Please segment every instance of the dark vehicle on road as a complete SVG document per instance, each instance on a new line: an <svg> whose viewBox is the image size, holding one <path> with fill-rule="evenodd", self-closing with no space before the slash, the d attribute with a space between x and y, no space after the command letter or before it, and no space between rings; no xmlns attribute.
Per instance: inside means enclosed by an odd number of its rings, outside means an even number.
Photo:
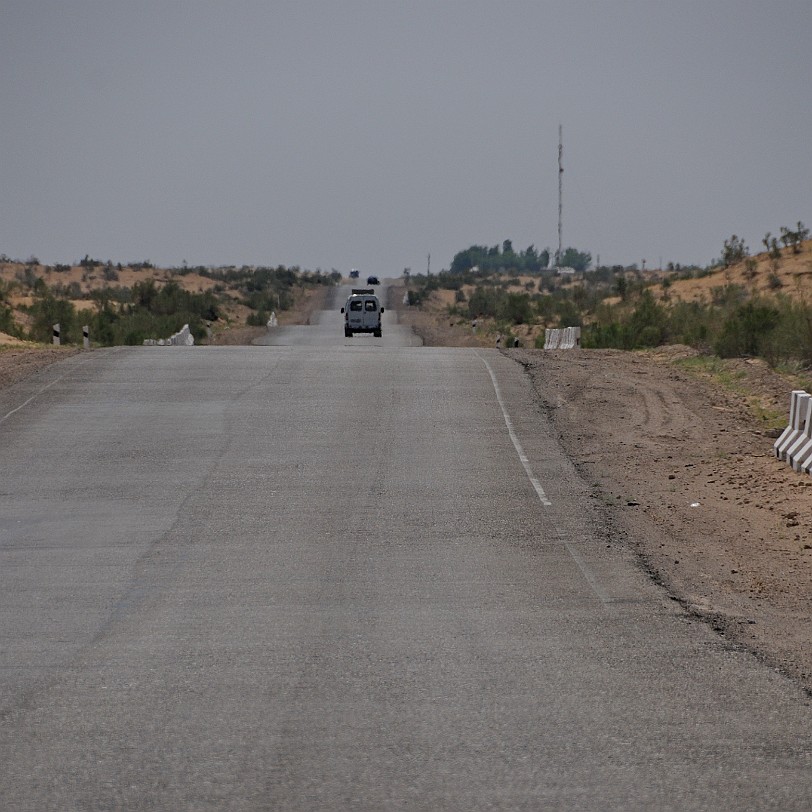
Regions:
<svg viewBox="0 0 812 812"><path fill-rule="evenodd" d="M377 276L372 275L367 278L367 284L370 285L380 285L380 282Z"/></svg>

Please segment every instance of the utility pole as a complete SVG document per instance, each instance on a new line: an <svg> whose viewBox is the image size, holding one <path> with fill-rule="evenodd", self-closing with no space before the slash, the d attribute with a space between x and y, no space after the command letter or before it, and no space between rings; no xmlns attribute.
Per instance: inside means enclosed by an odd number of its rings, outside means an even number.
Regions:
<svg viewBox="0 0 812 812"><path fill-rule="evenodd" d="M430 270L431 257L430 253L428 253L427 264L427 275L430 275L431 271Z"/></svg>
<svg viewBox="0 0 812 812"><path fill-rule="evenodd" d="M559 129L558 164L559 164L558 175L558 249L556 255L556 269L560 268L560 264L562 255L562 223L563 201L562 187L563 185L563 149L562 126L560 123Z"/></svg>

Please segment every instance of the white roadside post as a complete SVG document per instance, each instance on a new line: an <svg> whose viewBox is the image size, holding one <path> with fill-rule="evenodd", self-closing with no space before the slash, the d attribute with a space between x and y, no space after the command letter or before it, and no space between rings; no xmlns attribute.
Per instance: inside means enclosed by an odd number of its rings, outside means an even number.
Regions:
<svg viewBox="0 0 812 812"><path fill-rule="evenodd" d="M807 458L812 450L812 397L808 397L803 404L803 411L800 430L800 434L793 444L787 450L786 455L786 459L789 465L796 471L800 472L802 469L802 464Z"/></svg>
<svg viewBox="0 0 812 812"><path fill-rule="evenodd" d="M60 341L61 327L60 323L53 324L53 346L60 346Z"/></svg>
<svg viewBox="0 0 812 812"><path fill-rule="evenodd" d="M774 444L774 452L776 457L781 460L786 460L788 450L798 440L802 433L802 421L805 414L805 407L812 396L803 390L793 390L791 394L789 424Z"/></svg>
<svg viewBox="0 0 812 812"><path fill-rule="evenodd" d="M90 326L86 325L82 327L83 333L83 343L84 349L90 349L89 331L89 327Z"/></svg>

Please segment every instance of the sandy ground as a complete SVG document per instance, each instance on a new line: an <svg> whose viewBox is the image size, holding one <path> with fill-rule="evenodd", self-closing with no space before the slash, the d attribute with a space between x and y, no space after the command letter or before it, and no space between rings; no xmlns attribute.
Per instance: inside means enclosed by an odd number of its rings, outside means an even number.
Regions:
<svg viewBox="0 0 812 812"><path fill-rule="evenodd" d="M602 506L607 543L628 545L636 552L641 568L687 610L710 624L734 646L742 647L799 682L812 695L812 477L797 474L773 456L773 431L786 425L792 384L759 361L731 361L738 387L752 395L749 399L682 366L680 361L695 354L690 349L677 347L642 354L602 350L554 351L511 349L504 352L526 368L537 392L541 419L549 420L560 441ZM492 337L473 335L469 325L450 325L401 308L400 321L413 324L427 345L492 345ZM64 356L69 349L13 349L0 350L0 387ZM215 343L247 343L265 328L248 328L218 337ZM321 306L316 297L287 317L305 323L310 311ZM753 411L754 405L776 416L769 425Z"/></svg>
<svg viewBox="0 0 812 812"><path fill-rule="evenodd" d="M707 620L719 633L795 679L812 691L812 476L798 474L774 457L772 434L747 406L743 397L680 368L675 362L688 348L671 348L671 353L627 353L606 350L578 351L508 350L508 355L524 365L538 393L540 409L550 420L564 448L603 505L607 540L632 546L642 567L690 612ZM784 402L788 417L790 385L762 364L737 362L749 391L759 391L764 401Z"/></svg>

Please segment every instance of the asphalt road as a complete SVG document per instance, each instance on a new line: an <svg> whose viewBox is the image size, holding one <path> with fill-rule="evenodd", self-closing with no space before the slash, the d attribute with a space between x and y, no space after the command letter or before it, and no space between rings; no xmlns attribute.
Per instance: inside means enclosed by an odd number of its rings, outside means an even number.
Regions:
<svg viewBox="0 0 812 812"><path fill-rule="evenodd" d="M74 356L0 395L0 808L12 810L159 809L603 809L811 809L812 805L812 706L795 685L687 616L638 570L630 553L612 535L539 411L523 369L495 350L456 350L397 345L394 313L384 314L384 337L344 339L336 308L306 329L278 328L266 339L277 346L113 349Z"/></svg>
<svg viewBox="0 0 812 812"><path fill-rule="evenodd" d="M422 346L422 341L409 328L399 324L394 307L387 309L390 305L387 287L370 288L360 284L339 286L331 290L329 305L330 309L316 312L311 319L311 325L270 328L267 335L255 341L255 345L268 346L356 346L360 348L379 347L405 347ZM343 332L344 315L339 312L353 288L370 289L377 293L385 311L382 315L382 338L376 338L371 334L357 334L350 338L345 338Z"/></svg>

